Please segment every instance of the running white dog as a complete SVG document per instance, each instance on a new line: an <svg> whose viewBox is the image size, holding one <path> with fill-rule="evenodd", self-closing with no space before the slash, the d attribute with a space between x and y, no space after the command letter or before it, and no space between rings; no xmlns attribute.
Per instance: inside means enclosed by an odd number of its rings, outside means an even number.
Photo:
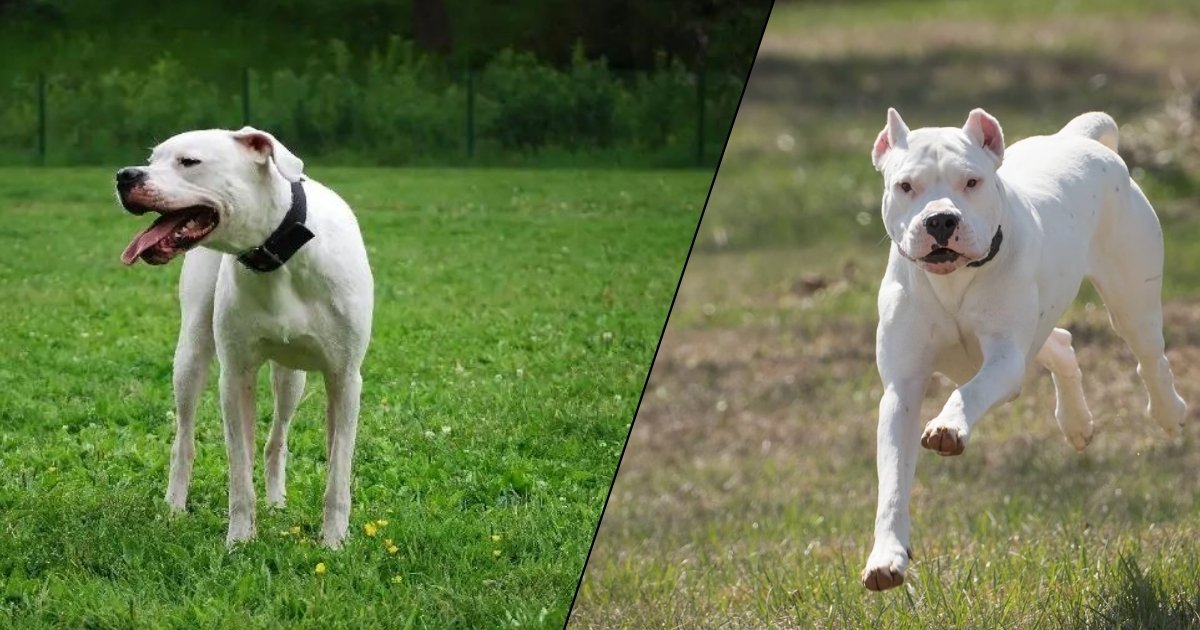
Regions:
<svg viewBox="0 0 1200 630"><path fill-rule="evenodd" d="M302 175L303 163L270 134L246 126L241 131L207 130L181 133L154 148L148 166L123 168L116 175L118 196L124 208L135 214L155 212L161 215L129 244L122 256L123 263L163 264L197 245L184 259L180 285L182 325L173 363L177 427L166 499L173 510L184 511L194 456L194 413L215 351L220 363L220 394L229 463L229 544L255 537L255 493L253 485L256 377L263 363L270 360L275 401L273 422L265 450L267 503L284 504L288 425L304 391L305 371L322 371L327 391L326 444L328 467L322 535L324 544L339 548L348 532L351 472L362 386L360 368L369 342L373 305L373 281L360 231L352 211L336 193Z"/></svg>
<svg viewBox="0 0 1200 630"><path fill-rule="evenodd" d="M1172 438L1180 433L1186 411L1164 353L1161 301L1164 244L1157 216L1116 151L1119 130L1110 116L1096 112L1080 115L1055 135L1029 138L1006 149L1000 124L982 109L973 110L962 128L923 128L911 133L894 108L873 147L873 164L884 174L883 220L894 246L879 294L877 361L884 389L880 407L877 449L879 496L873 548L861 577L868 590L883 590L902 584L910 556L909 500L919 444L944 456L962 453L977 422L990 409L1018 395L1026 368L1036 361L1051 371L1057 394L1056 420L1067 440L1080 451L1088 445L1094 431L1069 333L1055 325L1087 277L1101 294L1114 327L1131 348L1149 396L1148 412ZM934 370L960 384L938 416L921 427L919 413L926 386Z"/></svg>

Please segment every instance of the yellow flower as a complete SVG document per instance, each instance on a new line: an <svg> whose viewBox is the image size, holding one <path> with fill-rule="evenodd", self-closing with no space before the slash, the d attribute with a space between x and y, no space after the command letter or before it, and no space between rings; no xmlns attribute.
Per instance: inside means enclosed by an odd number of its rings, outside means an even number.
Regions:
<svg viewBox="0 0 1200 630"><path fill-rule="evenodd" d="M327 568L325 563L321 562L316 565L315 570L316 575L323 575L327 573Z"/></svg>
<svg viewBox="0 0 1200 630"><path fill-rule="evenodd" d="M501 539L501 535L497 534L492 534L490 539L494 542L499 542Z"/></svg>
<svg viewBox="0 0 1200 630"><path fill-rule="evenodd" d="M302 529L298 526L293 526L288 529L290 534L295 535L299 535Z"/></svg>
<svg viewBox="0 0 1200 630"><path fill-rule="evenodd" d="M403 580L401 575L396 575L391 578L391 582L394 584L400 584Z"/></svg>
<svg viewBox="0 0 1200 630"><path fill-rule="evenodd" d="M498 557L501 555L501 550L497 549L493 551L493 556Z"/></svg>
<svg viewBox="0 0 1200 630"><path fill-rule="evenodd" d="M390 547L394 545L394 540L390 538L386 538L384 542L384 546L386 547Z"/></svg>
<svg viewBox="0 0 1200 630"><path fill-rule="evenodd" d="M398 546L393 545L389 545L387 549L388 553L391 554L396 554L399 550Z"/></svg>
<svg viewBox="0 0 1200 630"><path fill-rule="evenodd" d="M364 525L363 529L365 534L369 537L374 537L377 532L377 528L375 524L371 522L369 522Z"/></svg>
<svg viewBox="0 0 1200 630"><path fill-rule="evenodd" d="M388 521L383 519L381 519L376 521L376 524L380 527L384 527L388 525Z"/></svg>

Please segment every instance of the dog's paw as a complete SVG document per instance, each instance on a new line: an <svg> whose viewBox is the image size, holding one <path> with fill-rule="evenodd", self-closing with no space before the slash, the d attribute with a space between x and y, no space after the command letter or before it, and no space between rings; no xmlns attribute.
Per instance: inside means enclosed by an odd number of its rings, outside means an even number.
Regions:
<svg viewBox="0 0 1200 630"><path fill-rule="evenodd" d="M253 523L242 525L231 523L227 532L226 542L226 546L231 549L240 543L247 542L255 538L256 532Z"/></svg>
<svg viewBox="0 0 1200 630"><path fill-rule="evenodd" d="M1064 434L1069 443L1079 452L1083 452L1090 443L1094 435L1094 423L1089 419L1087 423L1079 432L1065 433Z"/></svg>
<svg viewBox="0 0 1200 630"><path fill-rule="evenodd" d="M343 548L346 536L345 532L340 534L333 532L329 532L327 531L322 533L322 544L327 548L334 550L339 550Z"/></svg>
<svg viewBox="0 0 1200 630"><path fill-rule="evenodd" d="M934 419L927 424L921 438L921 445L925 448L932 450L943 456L960 455L964 450L968 440L968 430L964 427L938 419Z"/></svg>
<svg viewBox="0 0 1200 630"><path fill-rule="evenodd" d="M1172 440L1181 436L1187 412L1187 405L1179 396L1175 395L1157 406L1152 399L1147 409L1147 413L1154 419Z"/></svg>
<svg viewBox="0 0 1200 630"><path fill-rule="evenodd" d="M867 565L861 576L862 583L869 591L883 591L901 585L904 581L905 574L911 555L909 551L898 545L888 545L882 548L877 546L868 559Z"/></svg>
<svg viewBox="0 0 1200 630"><path fill-rule="evenodd" d="M166 503L171 517L178 517L185 516L187 512L186 500L177 501L168 496Z"/></svg>
<svg viewBox="0 0 1200 630"><path fill-rule="evenodd" d="M342 548L348 535L348 520L336 518L326 519L322 526L321 538L324 546L330 549L337 550Z"/></svg>
<svg viewBox="0 0 1200 630"><path fill-rule="evenodd" d="M271 508L281 508L285 507L286 501L286 485L284 477L282 473L272 471L272 463L268 460L265 486L266 496L265 501L267 506Z"/></svg>
<svg viewBox="0 0 1200 630"><path fill-rule="evenodd" d="M173 514L181 514L186 512L187 492L187 488L179 484L172 483L168 485L165 497L165 501L170 510Z"/></svg>

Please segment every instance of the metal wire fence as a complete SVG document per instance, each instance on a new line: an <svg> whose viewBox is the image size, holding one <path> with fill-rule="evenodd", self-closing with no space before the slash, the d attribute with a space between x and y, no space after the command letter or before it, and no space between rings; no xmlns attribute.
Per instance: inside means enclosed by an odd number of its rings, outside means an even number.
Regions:
<svg viewBox="0 0 1200 630"><path fill-rule="evenodd" d="M0 94L0 164L58 164L123 163L144 157L146 147L185 129L250 125L271 131L300 153L338 163L377 165L546 162L586 160L595 163L676 166L713 164L718 156L742 90L741 77L686 68L678 63L665 63L653 71L628 72L609 69L602 62L580 61L567 68L546 67L517 54L499 57L484 68L448 71L409 61L318 71L240 69L239 81L206 81L189 75L179 63L162 59L144 71L115 70L101 75L77 76L40 73L32 77L14 77Z"/></svg>

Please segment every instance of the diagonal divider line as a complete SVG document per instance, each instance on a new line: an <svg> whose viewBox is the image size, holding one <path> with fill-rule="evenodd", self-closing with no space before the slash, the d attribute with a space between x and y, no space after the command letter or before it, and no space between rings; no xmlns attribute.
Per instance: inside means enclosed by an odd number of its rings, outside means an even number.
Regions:
<svg viewBox="0 0 1200 630"><path fill-rule="evenodd" d="M591 557L594 551L600 527L612 495L620 468L629 445L629 441L649 383L679 292L691 256L719 173L721 169L731 136L740 108L744 101L745 95L754 66L757 62L764 35L776 2L772 0L771 5L765 13L754 58L748 66L743 82L743 88L723 143L721 153L713 172L713 176L692 237L664 322L639 398L629 425L629 429L611 479L610 486L594 530L592 540L582 566L579 579L563 624L563 630L568 627L578 599Z"/></svg>

